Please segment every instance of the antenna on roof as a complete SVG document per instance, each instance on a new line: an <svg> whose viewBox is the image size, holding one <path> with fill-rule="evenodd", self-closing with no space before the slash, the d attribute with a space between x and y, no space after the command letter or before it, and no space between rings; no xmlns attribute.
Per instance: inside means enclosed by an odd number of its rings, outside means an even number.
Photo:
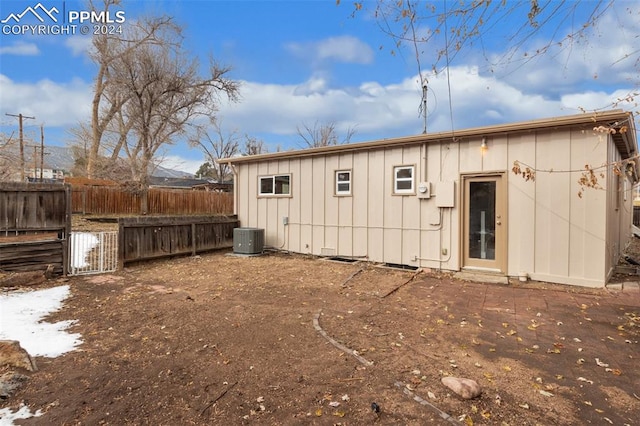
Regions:
<svg viewBox="0 0 640 426"><path fill-rule="evenodd" d="M427 87L428 82L426 78L422 78L422 103L421 107L422 111L421 111L424 118L424 123L423 134L427 134L427 93L428 85Z"/></svg>

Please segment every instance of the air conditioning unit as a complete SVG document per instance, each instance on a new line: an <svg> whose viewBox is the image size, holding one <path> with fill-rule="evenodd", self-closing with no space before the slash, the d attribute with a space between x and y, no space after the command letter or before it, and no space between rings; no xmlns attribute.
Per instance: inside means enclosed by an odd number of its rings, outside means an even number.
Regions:
<svg viewBox="0 0 640 426"><path fill-rule="evenodd" d="M420 182L417 187L417 194L418 198L424 199L428 199L431 198L431 183L429 182Z"/></svg>
<svg viewBox="0 0 640 426"><path fill-rule="evenodd" d="M234 253L239 254L262 254L264 247L264 229L256 228L235 228L233 235L233 245Z"/></svg>

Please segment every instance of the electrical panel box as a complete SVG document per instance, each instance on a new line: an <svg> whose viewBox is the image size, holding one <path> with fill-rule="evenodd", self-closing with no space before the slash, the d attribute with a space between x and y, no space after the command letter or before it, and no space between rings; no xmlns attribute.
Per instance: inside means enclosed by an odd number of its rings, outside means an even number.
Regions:
<svg viewBox="0 0 640 426"><path fill-rule="evenodd" d="M455 207L455 185L454 181L442 181L437 183L435 192L436 206L446 208L451 208Z"/></svg>
<svg viewBox="0 0 640 426"><path fill-rule="evenodd" d="M431 198L431 183L429 182L420 182L417 187L417 197L421 199L427 199Z"/></svg>

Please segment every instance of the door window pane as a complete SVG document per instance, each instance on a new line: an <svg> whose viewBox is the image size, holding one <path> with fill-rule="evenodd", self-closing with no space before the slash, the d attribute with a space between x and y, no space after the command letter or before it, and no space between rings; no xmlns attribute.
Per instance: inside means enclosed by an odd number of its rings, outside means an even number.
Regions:
<svg viewBox="0 0 640 426"><path fill-rule="evenodd" d="M469 239L468 243L469 251L469 258L495 260L495 237L496 215L495 207L496 201L496 181L490 181L488 182L469 182Z"/></svg>

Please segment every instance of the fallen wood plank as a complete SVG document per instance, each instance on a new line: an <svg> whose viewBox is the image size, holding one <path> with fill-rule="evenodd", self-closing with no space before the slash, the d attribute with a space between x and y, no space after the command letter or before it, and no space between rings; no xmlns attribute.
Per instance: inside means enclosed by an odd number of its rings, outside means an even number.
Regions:
<svg viewBox="0 0 640 426"><path fill-rule="evenodd" d="M382 296L381 297L381 298L385 298L389 296L397 291L401 288L414 280L422 271L420 268L419 270L414 273L411 278L401 284L397 286L387 293Z"/></svg>
<svg viewBox="0 0 640 426"><path fill-rule="evenodd" d="M347 283L351 280L356 276L364 271L364 267L361 267L361 268L352 273L342 284L341 287L343 288L347 287Z"/></svg>

